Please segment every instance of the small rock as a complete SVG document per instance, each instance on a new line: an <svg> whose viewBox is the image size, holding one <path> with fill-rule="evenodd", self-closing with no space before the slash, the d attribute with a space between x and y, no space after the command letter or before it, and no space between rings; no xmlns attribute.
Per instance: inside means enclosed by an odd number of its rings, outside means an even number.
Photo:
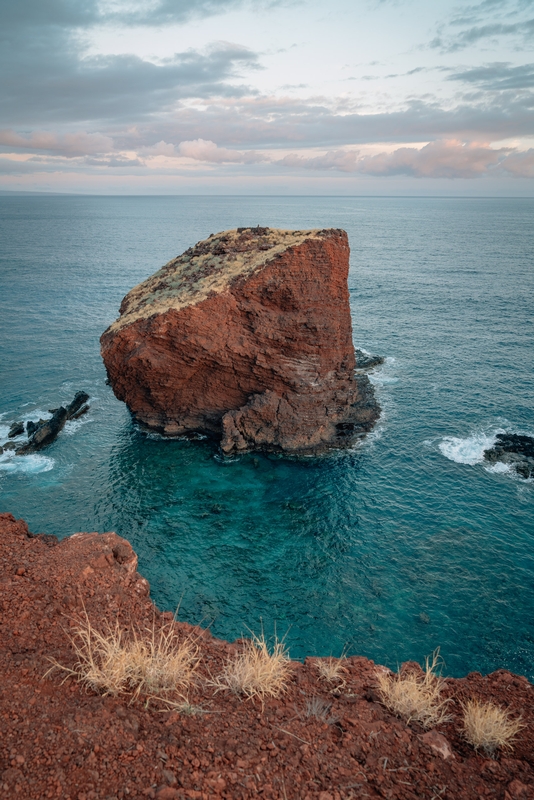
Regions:
<svg viewBox="0 0 534 800"><path fill-rule="evenodd" d="M11 426L8 434L8 438L13 438L24 433L24 423L19 421L20 422L14 422Z"/></svg>
<svg viewBox="0 0 534 800"><path fill-rule="evenodd" d="M356 369L370 369L375 367L384 363L384 357L378 356L369 355L365 353L359 349L355 349L356 363Z"/></svg>
<svg viewBox="0 0 534 800"><path fill-rule="evenodd" d="M422 737L423 742L429 746L445 760L453 756L452 750L446 737L439 733L435 729L423 734Z"/></svg>
<svg viewBox="0 0 534 800"><path fill-rule="evenodd" d="M157 800L179 800L179 798L183 797L183 793L169 786L164 786L159 789L156 793Z"/></svg>
<svg viewBox="0 0 534 800"><path fill-rule="evenodd" d="M30 420L26 424L26 430L28 437L31 437L39 427L39 423Z"/></svg>
<svg viewBox="0 0 534 800"><path fill-rule="evenodd" d="M165 780L169 786L173 786L176 785L177 781L176 777L172 771L164 769L162 772L163 776Z"/></svg>
<svg viewBox="0 0 534 800"><path fill-rule="evenodd" d="M417 617L420 622L424 624L428 624L430 623L430 619L429 615L424 612L421 612Z"/></svg>
<svg viewBox="0 0 534 800"><path fill-rule="evenodd" d="M69 418L74 420L78 419L86 413L87 413L90 408L90 406L86 404L86 405L82 406L82 408L76 413L74 414Z"/></svg>
<svg viewBox="0 0 534 800"><path fill-rule="evenodd" d="M67 419L73 419L78 413L81 409L86 403L89 398L88 394L82 391L77 391L73 400L66 408L67 415Z"/></svg>
<svg viewBox="0 0 534 800"><path fill-rule="evenodd" d="M529 798L532 798L531 787L530 788L519 780L515 778L507 787L507 791L513 800L529 800Z"/></svg>
<svg viewBox="0 0 534 800"><path fill-rule="evenodd" d="M8 442L4 444L3 449L5 451L11 450L15 450L17 446L16 445L14 442Z"/></svg>

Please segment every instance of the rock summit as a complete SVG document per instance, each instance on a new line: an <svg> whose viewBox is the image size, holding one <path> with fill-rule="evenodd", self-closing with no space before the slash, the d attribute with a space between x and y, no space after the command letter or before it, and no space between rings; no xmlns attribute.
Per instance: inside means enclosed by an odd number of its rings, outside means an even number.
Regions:
<svg viewBox="0 0 534 800"><path fill-rule="evenodd" d="M317 452L331 447L344 446L371 429L380 411L367 375L356 373L347 281L349 262L348 236L342 229L286 230L258 228L239 228L212 235L173 260L127 294L120 307L120 316L101 336L102 354L111 386L140 424L171 436L199 433L218 438L225 453L257 449L282 452Z"/></svg>

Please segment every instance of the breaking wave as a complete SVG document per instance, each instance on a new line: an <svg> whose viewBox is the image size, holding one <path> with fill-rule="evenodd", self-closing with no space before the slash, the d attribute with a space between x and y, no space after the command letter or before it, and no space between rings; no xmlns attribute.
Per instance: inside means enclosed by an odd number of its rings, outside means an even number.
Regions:
<svg viewBox="0 0 534 800"><path fill-rule="evenodd" d="M465 438L455 437L444 437L440 443L439 448L442 454L448 459L461 464L473 465L484 462L484 451L492 447L495 443L497 433L504 432L501 428L490 433L477 433Z"/></svg>
<svg viewBox="0 0 534 800"><path fill-rule="evenodd" d="M12 455L13 450L0 456L0 470L11 473L17 473L36 474L46 472L53 469L55 461L50 457L38 454L29 454L25 456L20 456Z"/></svg>

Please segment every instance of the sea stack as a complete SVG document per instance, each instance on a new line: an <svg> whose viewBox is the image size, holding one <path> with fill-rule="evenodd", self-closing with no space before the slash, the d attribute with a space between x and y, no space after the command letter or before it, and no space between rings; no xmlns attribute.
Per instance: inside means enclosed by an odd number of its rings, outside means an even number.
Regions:
<svg viewBox="0 0 534 800"><path fill-rule="evenodd" d="M119 317L101 336L101 351L113 391L142 425L171 436L199 433L217 437L225 454L250 450L304 453L347 445L370 430L381 412L366 374L356 375L348 290L349 246L346 232L338 229L295 231L256 227L235 229L212 235L173 260L127 294L121 304Z"/></svg>

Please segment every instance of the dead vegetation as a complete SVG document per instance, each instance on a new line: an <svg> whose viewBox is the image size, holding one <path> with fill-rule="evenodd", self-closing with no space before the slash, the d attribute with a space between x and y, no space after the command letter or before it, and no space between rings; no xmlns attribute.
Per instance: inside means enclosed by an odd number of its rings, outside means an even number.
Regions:
<svg viewBox="0 0 534 800"><path fill-rule="evenodd" d="M463 706L463 731L466 741L476 749L481 749L488 755L492 755L499 749L512 749L514 740L520 730L525 727L520 718L512 719L508 711L490 702L485 703L473 698Z"/></svg>
<svg viewBox="0 0 534 800"><path fill-rule="evenodd" d="M142 631L133 627L128 630L121 629L118 622L101 630L94 628L86 612L76 623L69 636L77 661L72 669L53 660L51 670L60 669L93 690L106 695L132 694L133 699L141 696L165 699L175 697L186 699L188 690L195 678L198 661L198 646L191 637L178 637L172 622L157 628L155 624Z"/></svg>
<svg viewBox="0 0 534 800"><path fill-rule="evenodd" d="M343 655L338 659L331 657L319 659L315 662L316 668L320 678L330 684L336 684L333 690L340 690L346 685L346 681L344 677L348 672L344 665L345 657Z"/></svg>
<svg viewBox="0 0 534 800"><path fill-rule="evenodd" d="M318 696L314 696L306 699L306 702L303 710L298 713L299 718L304 720L309 719L313 719L319 722L331 725L339 721L339 718L335 715L331 714L332 707L332 703Z"/></svg>
<svg viewBox="0 0 534 800"><path fill-rule="evenodd" d="M408 723L415 721L419 723L426 729L434 727L450 719L447 709L451 700L442 698L441 694L444 682L438 673L440 662L439 649L425 660L425 668L422 672L408 666L403 668L397 673L381 671L377 673L377 683L381 701L387 708Z"/></svg>
<svg viewBox="0 0 534 800"><path fill-rule="evenodd" d="M271 648L269 648L263 632L260 636L253 635L251 639L246 640L242 643L240 651L228 660L221 674L211 681L211 685L217 690L227 690L250 699L258 697L262 702L269 697L278 697L287 687L291 670L288 651L284 643L275 638Z"/></svg>

